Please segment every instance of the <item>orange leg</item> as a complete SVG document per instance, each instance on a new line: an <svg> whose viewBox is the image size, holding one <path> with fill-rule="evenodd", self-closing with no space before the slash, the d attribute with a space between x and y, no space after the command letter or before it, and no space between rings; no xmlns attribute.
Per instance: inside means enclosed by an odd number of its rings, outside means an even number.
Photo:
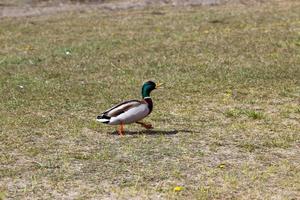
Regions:
<svg viewBox="0 0 300 200"><path fill-rule="evenodd" d="M119 135L122 136L124 135L124 124L121 122L120 126L118 130Z"/></svg>
<svg viewBox="0 0 300 200"><path fill-rule="evenodd" d="M147 124L143 122L136 122L136 123L141 125L142 126L147 129L153 129L153 126L151 124Z"/></svg>

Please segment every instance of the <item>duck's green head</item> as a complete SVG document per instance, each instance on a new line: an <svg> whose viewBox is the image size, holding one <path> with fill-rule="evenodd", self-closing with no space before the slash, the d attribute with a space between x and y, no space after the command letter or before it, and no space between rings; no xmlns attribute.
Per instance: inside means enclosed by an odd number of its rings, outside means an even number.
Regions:
<svg viewBox="0 0 300 200"><path fill-rule="evenodd" d="M152 81L148 81L144 83L142 87L142 96L143 98L147 97L151 97L150 96L151 91L160 87L160 85L163 85L161 84L157 84Z"/></svg>

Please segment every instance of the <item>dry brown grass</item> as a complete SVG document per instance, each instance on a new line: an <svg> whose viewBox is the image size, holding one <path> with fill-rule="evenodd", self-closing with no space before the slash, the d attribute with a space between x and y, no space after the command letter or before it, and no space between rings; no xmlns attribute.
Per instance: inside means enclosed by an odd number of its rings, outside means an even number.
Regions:
<svg viewBox="0 0 300 200"><path fill-rule="evenodd" d="M0 23L0 180L0 198L5 199L297 199L300 193L299 143L300 97L299 77L300 67L300 3L292 0L284 2L285 6L279 1L248 6L231 4L211 7L158 7L110 12L64 13L58 15L24 18L2 19ZM167 83L165 89L153 92L154 110L148 120L156 128L151 131L144 131L137 125L127 126L127 136L119 137L111 126L96 123L95 118L104 109L122 100L139 97L141 83L149 78ZM175 186L183 186L183 191L174 192Z"/></svg>

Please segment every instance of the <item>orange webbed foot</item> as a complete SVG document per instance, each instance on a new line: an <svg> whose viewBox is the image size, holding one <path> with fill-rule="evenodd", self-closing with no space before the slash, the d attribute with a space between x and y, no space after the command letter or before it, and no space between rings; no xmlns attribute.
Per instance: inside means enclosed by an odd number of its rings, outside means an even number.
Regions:
<svg viewBox="0 0 300 200"><path fill-rule="evenodd" d="M150 124L145 123L141 122L135 122L141 125L143 127L147 129L153 129L153 126Z"/></svg>

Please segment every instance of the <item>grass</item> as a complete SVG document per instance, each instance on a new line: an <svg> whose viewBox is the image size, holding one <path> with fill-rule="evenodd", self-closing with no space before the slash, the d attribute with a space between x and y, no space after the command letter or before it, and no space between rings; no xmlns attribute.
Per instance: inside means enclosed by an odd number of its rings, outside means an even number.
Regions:
<svg viewBox="0 0 300 200"><path fill-rule="evenodd" d="M264 114L261 112L253 110L237 109L230 109L226 111L225 114L228 117L242 117L240 116L245 115L250 118L255 119L262 119L264 118Z"/></svg>
<svg viewBox="0 0 300 200"><path fill-rule="evenodd" d="M8 18L0 20L0 131L0 198L15 199L60 199L64 198L75 199L229 199L297 199L300 193L299 145L300 51L300 5L298 1L272 1L268 3L245 6L238 4L208 7L155 7L143 9L108 12L67 13L27 18ZM154 111L146 120L154 125L155 129L149 132L136 125L126 126L127 135L123 137L116 136L114 128L95 122L96 115L113 104L126 99L139 98L141 84L150 78L165 83L165 89L153 92ZM178 186L181 191L175 191Z"/></svg>
<svg viewBox="0 0 300 200"><path fill-rule="evenodd" d="M1 6L30 6L43 6L56 5L60 3L103 3L103 2L105 3L113 1L119 1L117 0L106 0L102 1L88 0L24 0L1 0L0 5Z"/></svg>

